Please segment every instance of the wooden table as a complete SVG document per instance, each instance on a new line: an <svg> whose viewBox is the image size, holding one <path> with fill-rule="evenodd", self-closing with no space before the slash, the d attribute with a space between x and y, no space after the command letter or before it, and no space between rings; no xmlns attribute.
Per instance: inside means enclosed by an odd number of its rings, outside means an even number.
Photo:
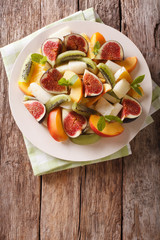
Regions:
<svg viewBox="0 0 160 240"><path fill-rule="evenodd" d="M34 177L26 151L22 136L11 115L8 100L8 83L4 67L1 58L1 66L0 71L1 79L0 84L1 88L0 97L0 116L1 130L0 134L1 156L0 179L0 240L36 240L40 239L47 240L113 240L123 239L128 240L160 240L160 235L160 115L160 111L153 115L155 122L139 133L131 143L133 154L128 157L108 162L91 165L86 167L69 170L39 177ZM44 0L1 0L0 14L1 30L0 47L13 42L54 21L60 19L73 13L93 6L105 23L121 31L131 39L141 50L150 68L153 79L160 85L160 0L110 0L106 1L96 0L80 1Z"/></svg>

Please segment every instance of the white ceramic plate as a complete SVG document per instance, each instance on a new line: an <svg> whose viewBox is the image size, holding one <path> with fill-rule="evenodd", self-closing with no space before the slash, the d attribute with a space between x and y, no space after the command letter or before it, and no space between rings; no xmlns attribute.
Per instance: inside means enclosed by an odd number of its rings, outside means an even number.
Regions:
<svg viewBox="0 0 160 240"><path fill-rule="evenodd" d="M11 76L11 80L9 86L9 97L11 110L16 123L21 131L28 140L38 148L50 155L66 160L75 161L87 161L105 157L119 150L133 139L140 130L148 114L151 105L152 87L152 83L150 73L146 62L140 51L138 49L133 42L120 32L106 25L98 23L86 21L72 21L70 22L63 23L48 29L34 38L22 51L19 55L14 65ZM124 124L124 132L119 136L108 138L101 138L96 144L82 146L74 144L70 141L60 143L55 141L50 135L47 129L43 125L38 123L26 109L22 102L24 94L20 91L17 82L19 78L22 66L28 54L36 52L40 48L42 44L51 34L66 26L69 26L73 32L80 33L86 33L90 37L95 32L101 32L107 40L117 40L123 47L125 57L132 56L136 56L138 59L138 63L135 70L132 73L133 78L145 74L145 78L142 84L145 95L141 101L143 111L140 117L131 123Z"/></svg>

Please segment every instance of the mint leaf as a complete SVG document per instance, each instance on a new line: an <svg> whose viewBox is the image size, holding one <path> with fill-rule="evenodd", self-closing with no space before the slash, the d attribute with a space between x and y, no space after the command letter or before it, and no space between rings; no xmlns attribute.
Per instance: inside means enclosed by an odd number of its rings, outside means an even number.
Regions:
<svg viewBox="0 0 160 240"><path fill-rule="evenodd" d="M99 50L101 46L99 41L97 41L94 46L93 54L94 53L96 55L97 55Z"/></svg>
<svg viewBox="0 0 160 240"><path fill-rule="evenodd" d="M46 56L42 56L44 57L40 59L40 64L45 64L47 61L47 57Z"/></svg>
<svg viewBox="0 0 160 240"><path fill-rule="evenodd" d="M142 93L140 89L138 88L140 87L134 86L131 85L131 88L135 91L141 96L142 96Z"/></svg>
<svg viewBox="0 0 160 240"><path fill-rule="evenodd" d="M134 80L131 84L132 87L134 85L142 82L145 76L146 75L142 75L140 76L135 79Z"/></svg>
<svg viewBox="0 0 160 240"><path fill-rule="evenodd" d="M58 84L64 86L68 86L69 85L68 80L62 77L58 82Z"/></svg>
<svg viewBox="0 0 160 240"><path fill-rule="evenodd" d="M37 53L33 53L32 55L31 53L31 60L38 63L45 64L47 61L47 57Z"/></svg>
<svg viewBox="0 0 160 240"><path fill-rule="evenodd" d="M97 126L98 130L101 131L105 128L105 118L102 116L101 116L98 121Z"/></svg>
<svg viewBox="0 0 160 240"><path fill-rule="evenodd" d="M76 74L74 75L69 79L68 80L62 77L58 82L59 85L67 86L71 86L72 85L77 81L78 77Z"/></svg>
<svg viewBox="0 0 160 240"><path fill-rule="evenodd" d="M121 123L122 123L122 120L117 116L109 115L105 115L104 117L106 121L111 122L111 121L115 121Z"/></svg>

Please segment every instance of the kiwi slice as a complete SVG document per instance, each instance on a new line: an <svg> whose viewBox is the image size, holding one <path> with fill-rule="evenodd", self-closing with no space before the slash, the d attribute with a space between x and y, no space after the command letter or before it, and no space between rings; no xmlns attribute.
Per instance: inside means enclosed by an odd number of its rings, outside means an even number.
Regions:
<svg viewBox="0 0 160 240"><path fill-rule="evenodd" d="M107 82L110 84L111 84L112 88L115 86L115 80L114 76L112 72L107 65L103 63L99 63L97 66L97 67L102 74L106 81Z"/></svg>
<svg viewBox="0 0 160 240"><path fill-rule="evenodd" d="M71 50L64 52L58 55L57 59L56 60L56 65L60 65L62 63L66 61L73 60L79 60L81 58L86 56L87 55L83 52L78 50Z"/></svg>
<svg viewBox="0 0 160 240"><path fill-rule="evenodd" d="M67 101L70 101L71 100L69 95L61 94L60 95L54 96L50 98L46 104L46 109L48 113L53 109L57 107L61 104Z"/></svg>
<svg viewBox="0 0 160 240"><path fill-rule="evenodd" d="M32 75L34 66L32 65L34 65L31 59L31 55L29 55L26 59L22 67L20 81L23 82L27 82L25 83L29 82L31 75Z"/></svg>
<svg viewBox="0 0 160 240"><path fill-rule="evenodd" d="M84 116L88 117L92 114L98 114L96 110L89 108L79 103L74 102L72 106L72 110L79 114L83 115Z"/></svg>
<svg viewBox="0 0 160 240"><path fill-rule="evenodd" d="M70 138L71 141L76 144L81 145L87 145L92 144L96 142L100 139L100 138L101 137L96 134L83 134L75 138Z"/></svg>
<svg viewBox="0 0 160 240"><path fill-rule="evenodd" d="M97 70L98 71L96 63L89 58L87 57L82 57L84 58L80 58L79 60L85 62L87 65L88 71L89 69L92 73L97 74Z"/></svg>

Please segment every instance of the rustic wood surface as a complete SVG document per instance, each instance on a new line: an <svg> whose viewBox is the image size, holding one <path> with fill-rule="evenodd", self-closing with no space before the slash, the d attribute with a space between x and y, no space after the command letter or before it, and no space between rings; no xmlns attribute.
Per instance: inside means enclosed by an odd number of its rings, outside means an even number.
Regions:
<svg viewBox="0 0 160 240"><path fill-rule="evenodd" d="M131 143L133 154L126 158L61 172L34 178L26 151L22 136L11 115L8 100L8 82L1 58L0 77L0 122L1 126L0 139L1 158L0 163L0 240L36 240L40 239L45 240L104 240L134 239L142 240L160 240L160 144L160 112L153 115L155 123L141 131ZM106 1L96 0L80 1L42 0L0 0L0 20L1 24L0 47L17 40L54 21L62 18L79 10L83 10L89 7L94 7L104 22L126 34L141 50L150 68L153 79L160 84L160 0L110 0Z"/></svg>

